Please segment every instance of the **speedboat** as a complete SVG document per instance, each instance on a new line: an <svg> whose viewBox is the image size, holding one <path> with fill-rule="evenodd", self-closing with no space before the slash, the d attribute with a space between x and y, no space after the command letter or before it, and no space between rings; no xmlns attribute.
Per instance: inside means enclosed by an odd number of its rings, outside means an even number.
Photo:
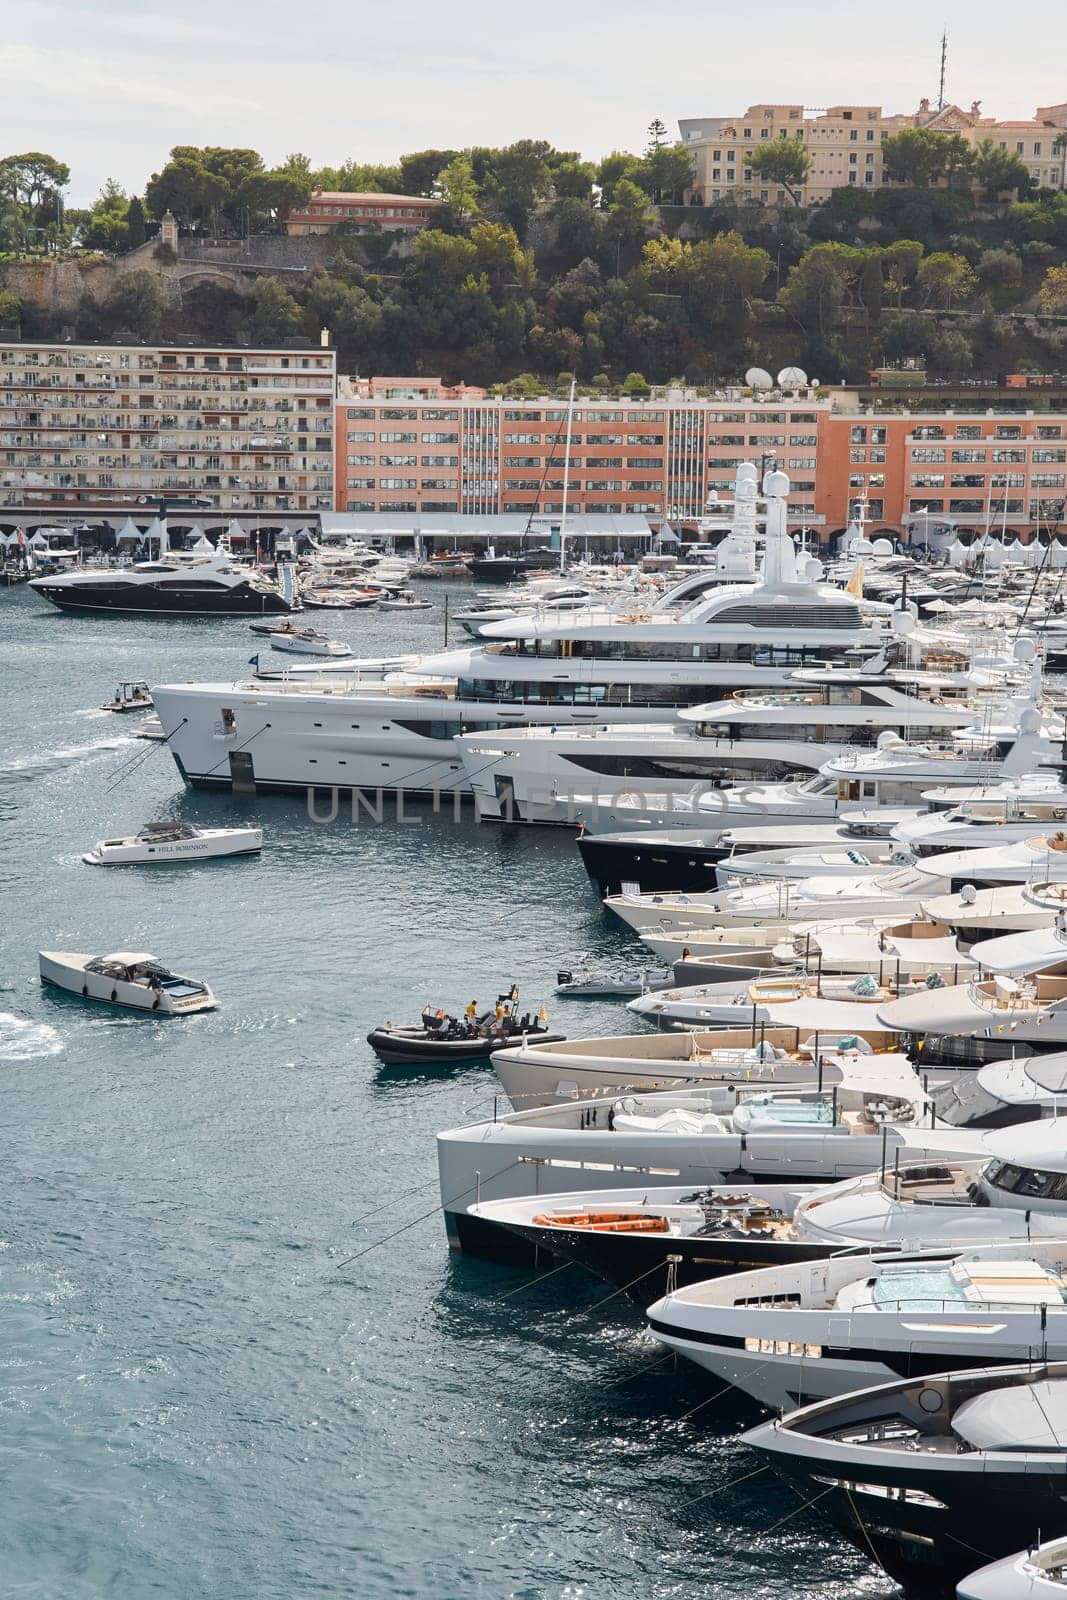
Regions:
<svg viewBox="0 0 1067 1600"><path fill-rule="evenodd" d="M147 682L142 680L124 680L117 686L113 698L108 702L104 703L101 709L117 713L153 711L153 703Z"/></svg>
<svg viewBox="0 0 1067 1600"><path fill-rule="evenodd" d="M769 1408L786 1409L926 1370L940 1372L984 1364L1067 1359L1067 1241L1045 1239L1027 1246L1014 1241L961 1248L959 1243L925 1251L836 1255L822 1261L745 1271L681 1288L648 1309L651 1330L664 1344Z"/></svg>
<svg viewBox="0 0 1067 1600"><path fill-rule="evenodd" d="M402 611L424 611L434 609L431 601L416 596L413 592L406 590L399 590L389 598L381 600L378 605L381 610Z"/></svg>
<svg viewBox="0 0 1067 1600"><path fill-rule="evenodd" d="M89 865L151 864L189 861L254 853L261 850L263 836L261 828L200 828L180 822L160 821L146 823L136 835L98 841L82 858Z"/></svg>
<svg viewBox="0 0 1067 1600"><path fill-rule="evenodd" d="M185 1015L215 1008L218 1002L211 988L202 981L172 973L149 953L121 952L95 956L72 952L42 951L38 955L41 981L89 999L162 1015Z"/></svg>
<svg viewBox="0 0 1067 1600"><path fill-rule="evenodd" d="M1067 1471L1067 1364L1041 1362L1024 1366L1003 1366L899 1379L799 1410L750 1430L743 1439L867 1557L872 1557L912 1596L927 1600L952 1600L957 1593L973 1600L1060 1600L1054 1565L1048 1565L1049 1584L1030 1590L1027 1580L989 1588L968 1577L977 1564L1015 1555L1041 1537L1067 1534L1067 1506L1062 1492Z"/></svg>
<svg viewBox="0 0 1067 1600"><path fill-rule="evenodd" d="M282 619L273 621L261 620L249 624L250 630L256 634L270 636L295 632L295 625L288 616Z"/></svg>
<svg viewBox="0 0 1067 1600"><path fill-rule="evenodd" d="M1067 1600L1067 1537L1061 1536L991 1563L974 1572L959 1584L956 1591L957 1600Z"/></svg>
<svg viewBox="0 0 1067 1600"><path fill-rule="evenodd" d="M377 605L383 591L379 589L316 589L306 590L303 595L303 603L307 609L325 609L348 610Z"/></svg>
<svg viewBox="0 0 1067 1600"><path fill-rule="evenodd" d="M291 653L338 657L348 657L352 655L351 648L347 645L331 639L315 630L307 628L273 635L270 639L270 645L273 650Z"/></svg>

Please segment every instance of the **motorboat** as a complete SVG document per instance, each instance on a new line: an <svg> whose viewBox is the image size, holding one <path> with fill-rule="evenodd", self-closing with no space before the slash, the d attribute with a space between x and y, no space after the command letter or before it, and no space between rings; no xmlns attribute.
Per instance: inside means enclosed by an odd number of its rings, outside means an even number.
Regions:
<svg viewBox="0 0 1067 1600"><path fill-rule="evenodd" d="M231 828L202 828L176 821L147 822L136 835L100 840L82 858L87 864L111 866L118 865L175 863L252 854L262 850L263 830L257 827Z"/></svg>
<svg viewBox="0 0 1067 1600"><path fill-rule="evenodd" d="M258 635L271 636L296 632L296 626L289 615L283 618L269 621L265 620L257 621L249 624L250 631Z"/></svg>
<svg viewBox="0 0 1067 1600"><path fill-rule="evenodd" d="M352 652L349 646L339 641L332 640L325 635L309 628L303 628L289 632L279 633L271 636L270 645L273 650L289 653L318 656L341 657L350 657Z"/></svg>
<svg viewBox="0 0 1067 1600"><path fill-rule="evenodd" d="M1028 783L963 801L947 810L922 811L894 826L893 837L917 856L955 849L980 849L1010 844L1039 835L1052 836L1067 829L1067 789L1056 779L1034 775Z"/></svg>
<svg viewBox="0 0 1067 1600"><path fill-rule="evenodd" d="M527 1197L546 1200L572 1191L578 1168L588 1189L615 1190L632 1184L636 1172L648 1193L663 1187L764 1183L825 1184L894 1162L898 1149L904 1162L954 1157L966 1159L982 1152L982 1134L933 1126L926 1096L908 1063L880 1057L869 1069L838 1067L835 1080L820 1091L814 1084L777 1088L736 1079L698 1088L578 1100L504 1115L440 1133L437 1140L442 1210L450 1243L475 1254L500 1249L499 1228L483 1228L467 1209L483 1202Z"/></svg>
<svg viewBox="0 0 1067 1600"><path fill-rule="evenodd" d="M868 1559L873 1558L916 1600L1063 1600L1058 1555L1043 1562L1034 1547L1038 1540L1067 1535L1063 1484L1067 1468L1067 1364L1042 1359L1023 1366L998 1366L912 1376L811 1405L747 1431L741 1438ZM1008 1576L987 1565L974 1574L975 1565L1010 1559ZM1027 1568L1035 1564L1040 1576L1032 1588Z"/></svg>
<svg viewBox="0 0 1067 1600"><path fill-rule="evenodd" d="M799 1201L822 1190L798 1185L758 1185L649 1188L645 1185L604 1191L590 1190L479 1203L468 1208L468 1214L484 1231L497 1230L491 1257L536 1265L552 1258L576 1262L627 1293L645 1308L671 1289L750 1266L822 1259L835 1247L795 1238L790 1221Z"/></svg>
<svg viewBox="0 0 1067 1600"><path fill-rule="evenodd" d="M229 555L167 552L157 560L103 569L83 568L31 580L30 587L61 610L124 615L263 615L289 612L290 604L280 587L253 568L236 562Z"/></svg>
<svg viewBox="0 0 1067 1600"><path fill-rule="evenodd" d="M1064 1600L1067 1595L1067 1537L1061 1536L1026 1548L976 1570L958 1584L956 1591L957 1600Z"/></svg>
<svg viewBox="0 0 1067 1600"><path fill-rule="evenodd" d="M691 931L701 927L728 928L809 923L882 916L897 920L920 913L925 898L949 887L946 880L931 879L913 864L888 868L876 876L814 876L788 883L762 882L699 895L625 893L607 898L603 904L642 937Z"/></svg>
<svg viewBox="0 0 1067 1600"><path fill-rule="evenodd" d="M961 888L966 884L994 887L1005 884L1029 884L1067 880L1067 833L1060 825L1055 833L1047 836L1040 834L1012 840L993 846L942 851L917 858L917 870L941 881L947 879L952 888Z"/></svg>
<svg viewBox="0 0 1067 1600"><path fill-rule="evenodd" d="M402 589L395 592L388 598L382 599L379 603L379 609L389 611L425 611L433 609L433 605L430 601L415 595L412 591Z"/></svg>
<svg viewBox="0 0 1067 1600"><path fill-rule="evenodd" d="M111 700L103 704L101 709L117 713L153 711L153 703L147 682L143 680L124 680L119 683Z"/></svg>
<svg viewBox="0 0 1067 1600"><path fill-rule="evenodd" d="M513 985L509 992L499 995L495 1005L478 1015L475 1002L470 1003L463 1018L451 1016L444 1009L426 1006L418 1026L398 1027L389 1022L372 1030L366 1039L378 1058L387 1065L488 1061L494 1052L512 1042L534 1039L544 1043L562 1043L565 1036L549 1032L544 1007L519 1015L519 989Z"/></svg>
<svg viewBox="0 0 1067 1600"><path fill-rule="evenodd" d="M907 850L890 841L866 844L863 848L843 838L828 844L819 842L811 848L787 846L771 850L760 848L754 850L734 849L718 863L716 870L717 886L724 889L744 883L768 881L787 883L811 877L847 876L853 879L875 878L895 866L911 865L914 859Z"/></svg>
<svg viewBox="0 0 1067 1600"><path fill-rule="evenodd" d="M749 1026L570 1039L560 1046L534 1040L494 1052L493 1065L512 1106L519 1109L634 1092L647 1093L712 1084L768 1087L828 1080L877 1048L892 1053L897 1036L879 1027L869 1014L859 1019L868 1025L862 1032L825 1029L820 1034L798 1024L804 1019L796 1012L797 1022L778 1026L750 1018ZM909 1078L913 1074L905 1056L881 1053L877 1064L886 1070L901 1063Z"/></svg>
<svg viewBox="0 0 1067 1600"><path fill-rule="evenodd" d="M1045 1239L1026 1247L1015 1241L970 1246L948 1245L909 1253L837 1255L824 1260L740 1272L676 1290L647 1309L651 1330L662 1343L767 1407L784 1410L925 1371L940 1372L1021 1361L1064 1360L1067 1349L1067 1240Z"/></svg>
<svg viewBox="0 0 1067 1600"><path fill-rule="evenodd" d="M385 591L378 589L337 589L311 588L304 591L302 597L306 609L350 610L370 607L379 604L382 595Z"/></svg>
<svg viewBox="0 0 1067 1600"><path fill-rule="evenodd" d="M752 1023L787 1027L790 1015L799 1015L796 1025L814 1034L845 1034L850 1028L862 1035L872 1027L880 1034L885 1032L874 1009L903 994L945 982L936 972L914 981L904 975L899 982L891 975L881 984L872 974L839 975L800 971L792 973L770 972L741 985L730 981L663 990L628 1001L627 1009L662 1028L750 1027Z"/></svg>
<svg viewBox="0 0 1067 1600"><path fill-rule="evenodd" d="M159 716L149 715L142 720L133 731L133 738L161 741L166 737Z"/></svg>
<svg viewBox="0 0 1067 1600"><path fill-rule="evenodd" d="M38 955L41 981L88 999L161 1015L187 1015L215 1008L219 1002L206 982L172 973L149 953L121 952L94 956L72 952L42 951Z"/></svg>

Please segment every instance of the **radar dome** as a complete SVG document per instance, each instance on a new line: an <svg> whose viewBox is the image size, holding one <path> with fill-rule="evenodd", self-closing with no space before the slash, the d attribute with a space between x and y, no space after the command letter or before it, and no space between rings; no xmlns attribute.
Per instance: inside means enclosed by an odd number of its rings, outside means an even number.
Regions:
<svg viewBox="0 0 1067 1600"><path fill-rule="evenodd" d="M788 366L778 371L777 382L779 387L785 389L798 389L806 386L808 381L806 372L798 366Z"/></svg>
<svg viewBox="0 0 1067 1600"><path fill-rule="evenodd" d="M736 481L750 481L754 483L758 482L758 472L754 463L745 461L738 464L735 476Z"/></svg>
<svg viewBox="0 0 1067 1600"><path fill-rule="evenodd" d="M884 751L900 747L904 742L898 733L891 729L886 729L879 736L877 742L877 748Z"/></svg>
<svg viewBox="0 0 1067 1600"><path fill-rule="evenodd" d="M764 495L771 497L786 497L790 491L790 480L788 474L780 471L772 471L765 475L763 483Z"/></svg>
<svg viewBox="0 0 1067 1600"><path fill-rule="evenodd" d="M1035 735L1041 728L1041 715L1034 707L1026 707L1019 716L1019 724L1021 732L1028 735Z"/></svg>
<svg viewBox="0 0 1067 1600"><path fill-rule="evenodd" d="M872 548L872 552L875 556L884 557L893 556L893 544L888 539L880 538L874 541Z"/></svg>
<svg viewBox="0 0 1067 1600"><path fill-rule="evenodd" d="M973 884L965 884L961 887L960 894L961 902L965 905L973 905L977 897L977 890Z"/></svg>
<svg viewBox="0 0 1067 1600"><path fill-rule="evenodd" d="M1025 662L1032 661L1036 654L1036 645L1034 640L1024 637L1016 640L1013 647L1013 657L1018 662Z"/></svg>
<svg viewBox="0 0 1067 1600"><path fill-rule="evenodd" d="M916 624L916 616L909 610L894 610L891 616L890 623L892 631L899 636L906 637L912 633Z"/></svg>
<svg viewBox="0 0 1067 1600"><path fill-rule="evenodd" d="M773 386L773 381L770 373L760 367L752 367L747 370L745 376L745 382L751 389L759 391L769 391Z"/></svg>
<svg viewBox="0 0 1067 1600"><path fill-rule="evenodd" d="M810 558L805 562L804 573L807 580L812 583L818 582L823 577L823 565L818 559Z"/></svg>
<svg viewBox="0 0 1067 1600"><path fill-rule="evenodd" d="M874 550L873 544L864 535L858 535L849 542L848 549L850 554L867 556L872 554Z"/></svg>

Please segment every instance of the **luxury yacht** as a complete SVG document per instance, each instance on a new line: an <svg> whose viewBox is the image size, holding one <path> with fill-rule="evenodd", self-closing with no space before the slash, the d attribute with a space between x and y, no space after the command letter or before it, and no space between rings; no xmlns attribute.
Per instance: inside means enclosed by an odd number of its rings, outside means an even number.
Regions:
<svg viewBox="0 0 1067 1600"><path fill-rule="evenodd" d="M847 1070L857 1069L856 1057L870 1055L875 1048L890 1051L896 1036L878 1025L876 1016L869 1013L861 1019L868 1025L865 1033L828 1026L821 1031L796 1024L777 1025L752 1017L751 1007L745 1026L564 1040L556 1045L531 1040L493 1054L495 1072L516 1111L626 1093L715 1086L727 1088L728 1098L753 1085L769 1088L775 1085L832 1081ZM914 1076L906 1057L895 1053L878 1055L877 1070Z"/></svg>
<svg viewBox="0 0 1067 1600"><path fill-rule="evenodd" d="M966 883L984 886L1043 883L1067 880L1067 833L1060 826L1055 833L1048 836L1042 834L1008 840L986 847L943 850L917 858L918 870L942 880L947 878L952 886L961 887Z"/></svg>
<svg viewBox="0 0 1067 1600"><path fill-rule="evenodd" d="M879 1059L865 1072L861 1066L826 1088L764 1089L757 1083L579 1101L503 1115L493 1120L441 1132L437 1139L441 1200L450 1243L475 1254L499 1248L498 1230L483 1228L467 1209L489 1200L555 1196L573 1191L577 1179L592 1189L612 1190L638 1182L651 1191L667 1186L781 1181L820 1184L865 1173L900 1156L904 1162L974 1156L983 1152L982 1134L934 1125L924 1092L916 1077Z"/></svg>
<svg viewBox="0 0 1067 1600"><path fill-rule="evenodd" d="M1054 779L1036 775L1028 783L1022 782L1011 790L966 800L948 810L918 812L914 817L902 819L894 825L892 837L918 856L956 849L979 849L1004 846L1038 836L1053 837L1067 828L1067 789Z"/></svg>
<svg viewBox="0 0 1067 1600"><path fill-rule="evenodd" d="M1017 1366L988 1367L899 1380L801 1409L743 1434L743 1439L868 1558L872 1557L917 1600L1050 1600L1063 1600L1062 1569L1030 1548L1039 1538L1067 1533L1063 1485L1067 1469L1067 1364L1043 1362ZM1006 1579L1003 1570L992 1587L989 1567L969 1578L977 1564L1010 1556L1017 1569ZM1031 1588L1027 1567L1036 1562L1050 1580Z"/></svg>
<svg viewBox="0 0 1067 1600"><path fill-rule="evenodd" d="M483 1202L468 1208L468 1215L485 1230L496 1229L498 1238L492 1258L535 1264L554 1257L578 1263L626 1292L644 1308L673 1289L749 1266L823 1259L837 1247L795 1237L790 1220L799 1202L822 1189L788 1185L736 1185L650 1189L645 1185L630 1189L579 1191L542 1197Z"/></svg>
<svg viewBox="0 0 1067 1600"><path fill-rule="evenodd" d="M904 1377L1015 1361L1067 1360L1067 1240L1043 1239L1027 1247L1018 1242L934 1248L910 1253L836 1255L824 1260L745 1271L680 1288L648 1308L650 1328L662 1342L767 1407L783 1410Z"/></svg>
<svg viewBox="0 0 1067 1600"><path fill-rule="evenodd" d="M282 589L249 566L237 564L230 556L218 553L185 555L172 551L155 560L122 567L99 569L86 568L33 579L29 586L60 609L79 612L192 616L283 613L291 609Z"/></svg>
<svg viewBox="0 0 1067 1600"><path fill-rule="evenodd" d="M261 828L202 828L179 822L167 820L146 823L136 835L100 840L81 858L89 865L160 864L193 861L258 853L262 847L263 834Z"/></svg>
<svg viewBox="0 0 1067 1600"><path fill-rule="evenodd" d="M787 684L797 667L826 665L849 651L863 657L881 652L888 635L868 619L856 598L819 583L809 562L801 568L785 529L785 475L769 474L769 509L780 507L781 517L768 515L766 557L759 585L718 584L705 573L686 579L664 609L631 612L583 611L564 619L529 616L493 625L470 647L420 658L416 670L396 673L371 686L361 681L360 662L355 658L329 686L289 683L269 688L258 682L162 685L153 696L182 776L193 785L306 791L310 787L402 789L412 793L469 792L458 735L540 725L555 726L673 721L679 707L701 704L741 688L774 690ZM755 468L739 469L737 517L755 516Z"/></svg>

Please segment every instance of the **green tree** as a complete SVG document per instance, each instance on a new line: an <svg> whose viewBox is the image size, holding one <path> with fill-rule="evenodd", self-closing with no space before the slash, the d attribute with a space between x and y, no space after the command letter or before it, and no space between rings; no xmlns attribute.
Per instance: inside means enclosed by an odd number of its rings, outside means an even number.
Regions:
<svg viewBox="0 0 1067 1600"><path fill-rule="evenodd" d="M484 221L475 225L471 230L470 241L474 248L476 269L486 274L494 288L498 291L506 284L532 289L536 276L532 255L522 249L514 229L505 225Z"/></svg>
<svg viewBox="0 0 1067 1600"><path fill-rule="evenodd" d="M164 306L161 284L156 274L144 269L123 273L117 278L103 306L103 313L111 331L128 331L145 340L156 340L160 335Z"/></svg>
<svg viewBox="0 0 1067 1600"><path fill-rule="evenodd" d="M492 154L491 167L483 187L483 196L523 237L529 216L551 186L552 176L546 159L551 147L546 141L521 140Z"/></svg>
<svg viewBox="0 0 1067 1600"><path fill-rule="evenodd" d="M882 141L883 167L891 178L914 187L929 187L944 175L950 159L950 149L953 136L922 127L904 129L898 134L890 136Z"/></svg>
<svg viewBox="0 0 1067 1600"><path fill-rule="evenodd" d="M438 182L441 197L449 207L455 217L461 221L477 215L479 210L479 197L473 174L473 165L470 157L464 153L460 153L439 173Z"/></svg>
<svg viewBox="0 0 1067 1600"><path fill-rule="evenodd" d="M625 378L620 387L622 393L635 398L647 398L651 392L651 386L640 372L630 372Z"/></svg>
<svg viewBox="0 0 1067 1600"><path fill-rule="evenodd" d="M146 236L145 217L143 205L140 197L135 195L129 201L126 217L128 248L133 249L145 244Z"/></svg>
<svg viewBox="0 0 1067 1600"><path fill-rule="evenodd" d="M20 325L22 314L22 307L20 299L14 294L7 290L0 290L0 326L10 327Z"/></svg>
<svg viewBox="0 0 1067 1600"><path fill-rule="evenodd" d="M470 240L434 229L423 229L416 239L413 252L413 265L418 277L430 286L446 286L460 282L474 270L477 258L477 249Z"/></svg>
<svg viewBox="0 0 1067 1600"><path fill-rule="evenodd" d="M989 295L994 305L999 308L1011 303L1020 297L1022 286L1022 260L1014 250L996 248L983 251L976 264L977 277L982 289Z"/></svg>
<svg viewBox="0 0 1067 1600"><path fill-rule="evenodd" d="M1016 153L1001 148L988 137L980 141L974 152L974 177L982 186L987 199L994 200L1003 193L1025 193L1029 190L1031 181L1028 169Z"/></svg>
<svg viewBox="0 0 1067 1600"><path fill-rule="evenodd" d="M693 171L692 154L681 144L663 144L649 149L642 161L635 165L628 177L648 194L655 204L674 204L679 202L692 181Z"/></svg>
<svg viewBox="0 0 1067 1600"><path fill-rule="evenodd" d="M745 155L745 163L756 176L785 189L795 204L800 205L801 193L811 166L811 159L802 142L783 133L781 137L763 142Z"/></svg>
<svg viewBox="0 0 1067 1600"><path fill-rule="evenodd" d="M553 186L558 198L590 199L597 170L593 163L582 161L573 161L560 164L554 168L552 175Z"/></svg>
<svg viewBox="0 0 1067 1600"><path fill-rule="evenodd" d="M302 320L300 306L278 278L268 276L256 278L249 295L249 330L254 341L263 344L269 344L300 333Z"/></svg>
<svg viewBox="0 0 1067 1600"><path fill-rule="evenodd" d="M945 309L972 296L977 287L977 277L964 257L945 252L936 252L925 257L917 271L917 284L924 307L933 303Z"/></svg>
<svg viewBox="0 0 1067 1600"><path fill-rule="evenodd" d="M882 251L885 292L893 297L899 307L905 294L914 282L921 261L925 252L923 244L914 240L900 239L895 241Z"/></svg>
<svg viewBox="0 0 1067 1600"><path fill-rule="evenodd" d="M813 246L790 271L787 281L778 294L778 301L806 332L824 337L839 318L845 305L854 295L865 261L865 252L836 242L825 242Z"/></svg>
<svg viewBox="0 0 1067 1600"><path fill-rule="evenodd" d="M647 136L646 155L664 146L667 141L667 128L660 118L655 118L647 129Z"/></svg>
<svg viewBox="0 0 1067 1600"><path fill-rule="evenodd" d="M638 158L634 155L616 151L603 158L597 169L597 183L601 190L602 205L609 208L614 200L615 185L622 179L630 178L639 164Z"/></svg>
<svg viewBox="0 0 1067 1600"><path fill-rule="evenodd" d="M631 243L645 236L650 215L650 202L648 194L628 179L623 178L614 184L612 204L609 209L609 219L612 231L616 238L624 243Z"/></svg>
<svg viewBox="0 0 1067 1600"><path fill-rule="evenodd" d="M457 151L431 149L402 156L400 160L400 193L433 197L441 173L455 160Z"/></svg>

